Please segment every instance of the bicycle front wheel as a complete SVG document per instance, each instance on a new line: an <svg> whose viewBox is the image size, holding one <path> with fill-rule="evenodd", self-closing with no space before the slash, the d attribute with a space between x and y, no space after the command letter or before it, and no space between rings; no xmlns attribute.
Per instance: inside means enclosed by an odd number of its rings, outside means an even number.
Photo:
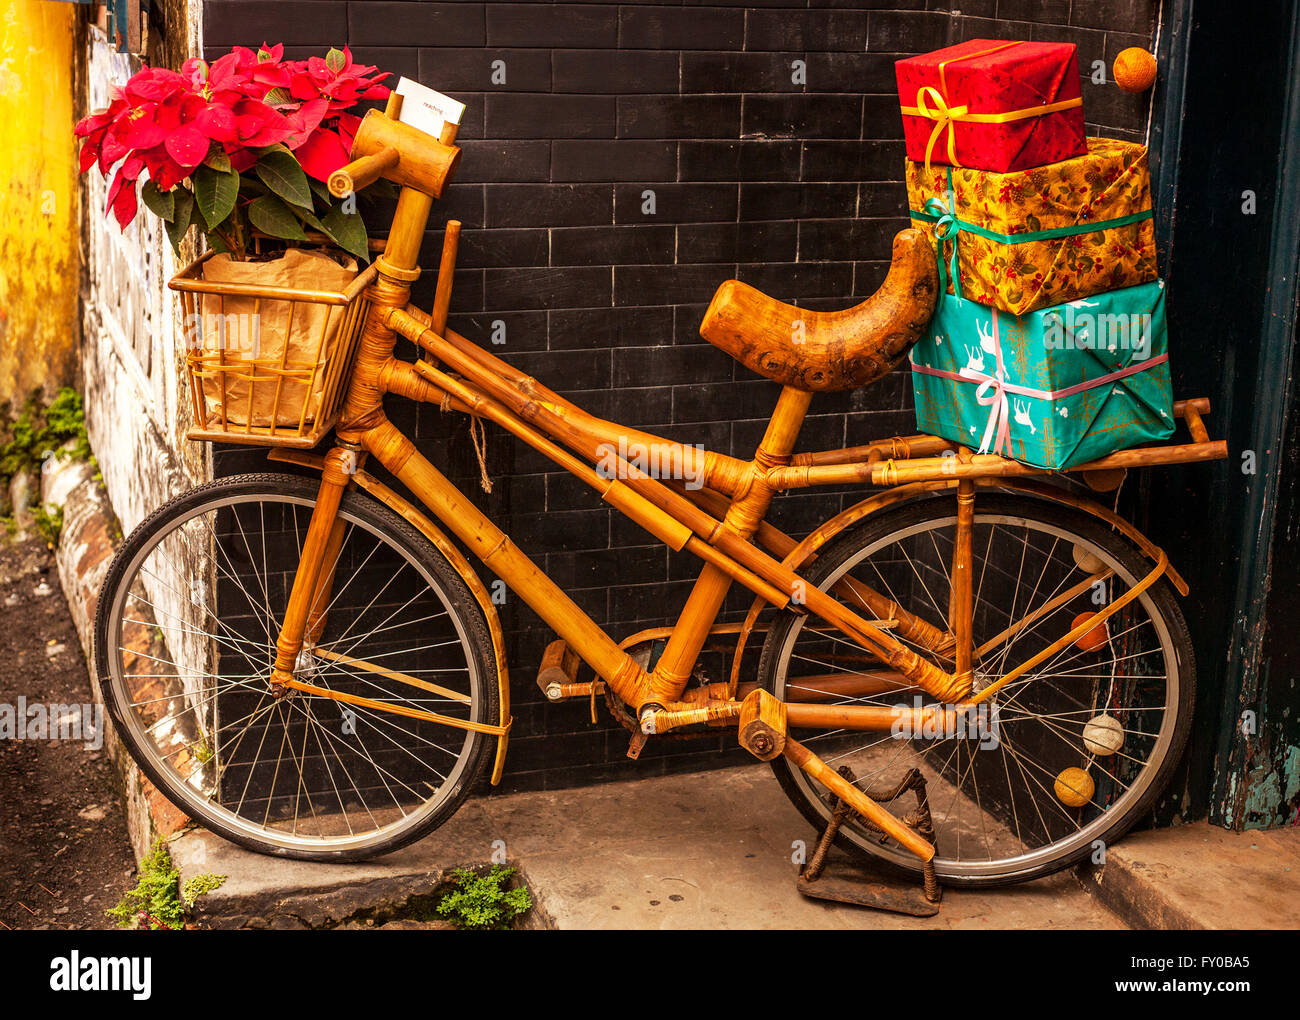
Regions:
<svg viewBox="0 0 1300 1020"><path fill-rule="evenodd" d="M854 732L837 729L798 731L795 735L833 767L849 766L862 790L895 788L913 768L926 779L936 838L935 872L949 885L993 886L1041 877L1105 849L1149 810L1167 783L1188 738L1194 694L1194 660L1187 627L1163 578L1077 641L1054 651L1055 643L1090 614L1123 597L1153 566L1126 538L1092 517L1045 501L983 492L976 497L973 534L974 684L977 691L1029 658L1046 653L1040 664L1000 689L973 720L952 732ZM940 629L947 631L957 501L940 496L865 518L822 549L804 576L826 592L861 582ZM759 666L760 684L784 700L913 708L934 702L849 641L788 612L777 618L766 640ZM814 825L824 828L833 808L824 790L783 758L772 765L787 795ZM840 829L840 846L913 871L921 865L908 851L855 818ZM947 670L953 665L903 638L905 643Z"/></svg>
<svg viewBox="0 0 1300 1020"><path fill-rule="evenodd" d="M483 613L461 578L425 536L384 506L356 491L344 494L332 583L319 589L313 627L295 666L295 677L327 694L290 690L277 699L268 681L277 639L316 498L317 483L297 476L258 474L228 478L188 491L159 509L130 535L112 564L101 592L96 622L96 662L107 707L124 742L146 776L182 811L221 836L252 850L300 859L349 861L391 851L422 836L450 817L483 771L494 737L430 717L497 724L496 662Z"/></svg>

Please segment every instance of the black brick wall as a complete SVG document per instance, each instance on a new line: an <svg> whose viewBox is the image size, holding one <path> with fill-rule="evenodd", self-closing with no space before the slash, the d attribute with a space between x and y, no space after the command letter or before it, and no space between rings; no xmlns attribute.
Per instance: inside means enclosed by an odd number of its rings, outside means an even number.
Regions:
<svg viewBox="0 0 1300 1020"><path fill-rule="evenodd" d="M892 63L897 58L976 37L1071 41L1078 44L1089 133L1144 139L1149 99L1088 82L1094 60L1109 62L1125 46L1152 46L1159 0L829 0L658 4L361 2L337 0L205 0L204 40L211 56L234 46L283 41L295 57L347 42L358 60L415 78L466 103L461 170L433 225L453 216L465 224L452 307L452 327L485 344L495 319L505 323L507 343L492 350L595 412L669 437L748 457L759 439L777 391L702 341L696 329L717 284L733 276L807 307L837 308L868 296L884 277L892 234L906 225L901 133ZM669 553L539 456L499 434L490 436L489 467L497 483L490 497L481 493L465 420L395 402L389 414L615 637L673 621L697 568L695 562ZM738 759L719 736L697 741L651 741L638 764L626 762L627 733L612 724L588 725L586 704L546 705L531 680L550 632L517 599L505 608L517 717L505 786L517 789L693 769ZM816 398L800 443L806 449L853 444L914 429L908 379L900 372L863 391ZM778 499L772 519L791 532L805 533L858 494L818 492ZM233 449L217 454L218 473L254 469L262 455ZM440 230L427 236L423 264L436 267ZM506 84L490 85L491 63L505 60ZM806 61L806 86L791 81L793 60ZM641 214L644 190L655 192L656 215ZM431 276L416 293L423 307L431 304ZM724 675L720 659L705 664L716 679ZM728 608L742 612L748 600L734 596Z"/></svg>

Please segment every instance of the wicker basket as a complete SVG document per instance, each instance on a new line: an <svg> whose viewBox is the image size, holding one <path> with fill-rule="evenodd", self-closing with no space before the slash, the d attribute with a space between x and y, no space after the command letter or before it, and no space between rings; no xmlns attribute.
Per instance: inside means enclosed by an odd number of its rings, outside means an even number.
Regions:
<svg viewBox="0 0 1300 1020"><path fill-rule="evenodd" d="M203 280L203 265L214 255L210 251L175 276L168 286L181 293L188 336L185 360L195 424L186 434L191 440L305 448L314 447L335 424L348 385L353 357L370 302L363 295L378 273L374 264L364 270L341 293ZM316 317L321 324L304 333L304 341L281 343L282 350L273 356L261 356L256 342L247 350L229 341L227 302L242 308L253 307L257 323L265 316L286 316L286 336L294 322Z"/></svg>

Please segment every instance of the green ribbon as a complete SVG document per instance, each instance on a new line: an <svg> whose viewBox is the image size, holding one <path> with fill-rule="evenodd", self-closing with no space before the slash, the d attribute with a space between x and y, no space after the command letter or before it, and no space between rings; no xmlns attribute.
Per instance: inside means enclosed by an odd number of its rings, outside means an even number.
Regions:
<svg viewBox="0 0 1300 1020"><path fill-rule="evenodd" d="M948 262L955 296L961 299L960 278L958 259L958 235L963 230L1003 244L1011 244L1050 240L1124 226L1152 218L1154 212L1150 209L1107 220L1014 234L999 233L961 219L939 198L933 197L925 201L923 210L908 210L912 219L934 223L936 240L941 293L947 290L943 249L944 242L952 240L952 253ZM948 192L955 208L955 194L952 184L952 170L948 168L947 175Z"/></svg>
<svg viewBox="0 0 1300 1020"><path fill-rule="evenodd" d="M958 257L958 233L962 229L961 222L955 215L940 199L932 197L925 202L926 214L912 213L913 217L923 218L934 222L937 245L937 256L940 294L945 293L947 288L943 251L945 242L952 240L949 266L955 297L962 298Z"/></svg>

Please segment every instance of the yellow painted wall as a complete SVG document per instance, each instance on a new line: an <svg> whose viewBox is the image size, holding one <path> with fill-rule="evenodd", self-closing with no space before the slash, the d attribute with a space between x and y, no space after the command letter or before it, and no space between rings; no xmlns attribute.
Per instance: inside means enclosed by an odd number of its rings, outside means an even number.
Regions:
<svg viewBox="0 0 1300 1020"><path fill-rule="evenodd" d="M78 295L78 209L73 78L76 5L42 0L0 0L0 401L22 399L35 387L64 385L73 381L79 332Z"/></svg>

